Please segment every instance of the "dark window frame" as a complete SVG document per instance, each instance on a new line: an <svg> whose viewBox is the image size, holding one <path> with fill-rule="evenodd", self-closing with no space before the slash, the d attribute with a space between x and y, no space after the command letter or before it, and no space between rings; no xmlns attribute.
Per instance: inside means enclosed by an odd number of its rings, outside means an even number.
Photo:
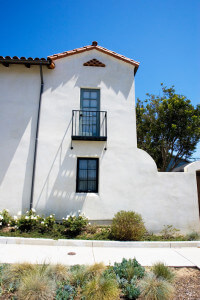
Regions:
<svg viewBox="0 0 200 300"><path fill-rule="evenodd" d="M76 193L98 193L99 181L99 158L82 157L78 157L77 160L77 164L76 181ZM96 165L96 189L91 191L90 189L89 191L87 187L87 190L83 190L79 189L79 162L82 160L95 160L97 162ZM87 181L88 183L88 178Z"/></svg>

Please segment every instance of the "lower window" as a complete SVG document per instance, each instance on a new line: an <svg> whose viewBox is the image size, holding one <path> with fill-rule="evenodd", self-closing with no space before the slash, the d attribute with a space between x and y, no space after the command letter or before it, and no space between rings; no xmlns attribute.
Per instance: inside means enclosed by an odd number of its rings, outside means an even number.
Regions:
<svg viewBox="0 0 200 300"><path fill-rule="evenodd" d="M98 191L98 173L99 159L97 158L78 158L77 161L77 175L76 192L93 192L97 193Z"/></svg>

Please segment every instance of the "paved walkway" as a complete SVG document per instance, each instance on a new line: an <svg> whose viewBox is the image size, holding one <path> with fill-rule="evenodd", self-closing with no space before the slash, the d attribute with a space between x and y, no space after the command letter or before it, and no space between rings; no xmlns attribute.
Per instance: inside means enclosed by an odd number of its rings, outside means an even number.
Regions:
<svg viewBox="0 0 200 300"><path fill-rule="evenodd" d="M154 263L160 261L169 266L174 266L178 267L183 266L196 266L200 268L200 248L194 247L170 248L144 248L122 247L95 247L73 246L50 246L44 245L0 244L0 263L19 263L23 262L38 263L53 263L51 264L60 263L65 265L84 264L92 264L96 262L103 262L107 265L116 262L120 262L124 256L124 258L135 258L144 266L150 266ZM74 255L69 255L70 251L76 254Z"/></svg>

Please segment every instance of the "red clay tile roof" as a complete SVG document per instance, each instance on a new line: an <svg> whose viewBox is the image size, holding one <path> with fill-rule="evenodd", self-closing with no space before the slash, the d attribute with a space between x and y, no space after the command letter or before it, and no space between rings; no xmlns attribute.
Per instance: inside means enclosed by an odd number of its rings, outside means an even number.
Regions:
<svg viewBox="0 0 200 300"><path fill-rule="evenodd" d="M37 58L37 57L33 59L32 57L27 58L23 57L20 58L16 56L13 57L7 56L6 57L0 56L0 63L7 67L9 67L10 64L23 64L27 67L28 67L29 69L30 65L45 65L49 68L51 69L55 68L55 65L50 58L44 59L46 58Z"/></svg>
<svg viewBox="0 0 200 300"><path fill-rule="evenodd" d="M63 52L64 53L60 53L49 56L47 57L53 61L59 59L72 55L81 53L87 51L93 50L94 49L109 55L121 60L127 63L131 64L135 66L135 73L136 73L139 66L139 62L135 61L132 59L128 58L113 51L112 51L100 46L98 46L97 42L93 42L92 45L86 46L72 50Z"/></svg>

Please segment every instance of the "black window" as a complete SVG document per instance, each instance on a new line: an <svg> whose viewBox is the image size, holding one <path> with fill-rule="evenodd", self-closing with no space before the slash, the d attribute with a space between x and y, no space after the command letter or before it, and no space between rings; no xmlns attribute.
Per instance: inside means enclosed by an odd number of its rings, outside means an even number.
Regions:
<svg viewBox="0 0 200 300"><path fill-rule="evenodd" d="M98 168L99 160L96 158L78 158L77 163L77 177L76 192L93 192L97 193L98 191Z"/></svg>

